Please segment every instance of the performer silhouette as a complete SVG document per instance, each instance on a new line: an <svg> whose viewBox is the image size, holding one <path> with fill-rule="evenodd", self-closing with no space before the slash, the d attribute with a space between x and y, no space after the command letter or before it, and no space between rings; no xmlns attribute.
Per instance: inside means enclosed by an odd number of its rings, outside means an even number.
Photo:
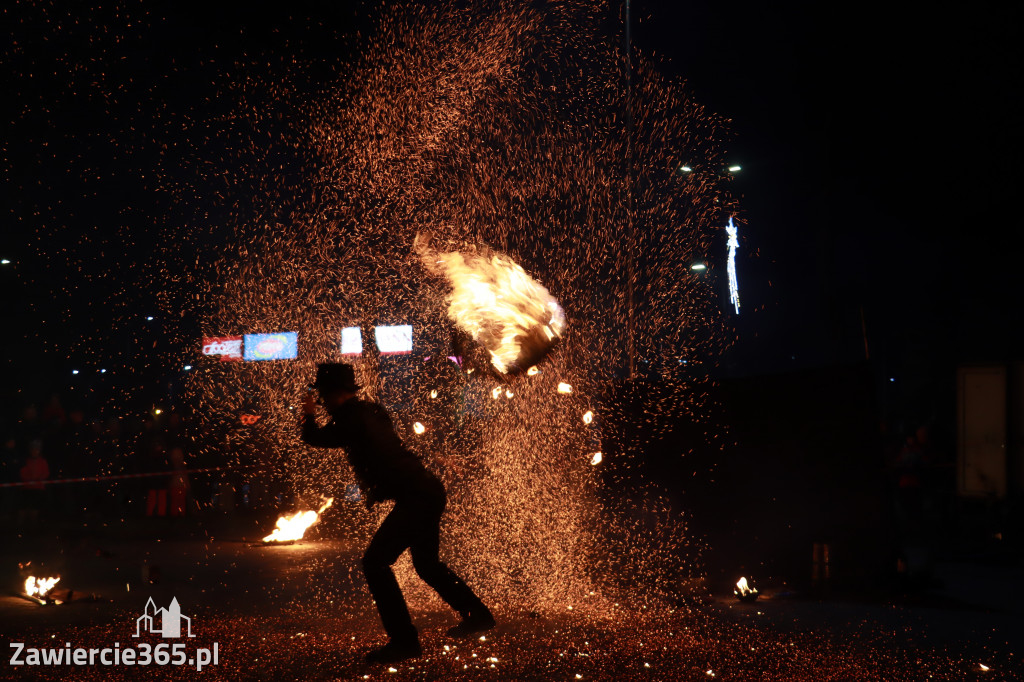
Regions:
<svg viewBox="0 0 1024 682"><path fill-rule="evenodd" d="M491 612L465 583L439 559L440 519L446 505L446 493L443 485L401 442L385 409L378 404L359 399L356 395L359 389L352 366L344 363L319 364L314 385L332 419L326 426L320 427L315 419L316 399L310 392L303 405L302 439L315 447L345 449L368 507L381 500L395 500L394 507L377 530L364 555L362 562L368 587L377 605L382 624L389 637L386 645L369 653L365 659L370 663L394 663L421 655L419 636L391 567L405 549L409 548L415 572L448 604L461 615L462 621L447 632L453 636L464 637L488 630L496 625Z"/></svg>

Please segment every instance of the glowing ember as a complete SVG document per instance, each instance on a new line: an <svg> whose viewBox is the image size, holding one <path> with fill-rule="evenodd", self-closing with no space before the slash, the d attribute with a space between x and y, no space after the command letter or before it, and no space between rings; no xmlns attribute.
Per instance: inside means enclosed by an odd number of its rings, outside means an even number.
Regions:
<svg viewBox="0 0 1024 682"><path fill-rule="evenodd" d="M506 389L505 394L505 395L507 399L512 399L510 398L514 397L514 393L510 390Z"/></svg>
<svg viewBox="0 0 1024 682"><path fill-rule="evenodd" d="M593 420L593 411L589 410L584 413L582 419L585 424L591 424Z"/></svg>
<svg viewBox="0 0 1024 682"><path fill-rule="evenodd" d="M737 583L734 592L739 598L742 601L752 601L756 599L759 593L757 589L750 585L745 577L741 577Z"/></svg>
<svg viewBox="0 0 1024 682"><path fill-rule="evenodd" d="M420 422L415 422L413 425L413 431L417 434L422 434L426 431L426 427Z"/></svg>
<svg viewBox="0 0 1024 682"><path fill-rule="evenodd" d="M413 244L429 271L445 276L452 286L448 314L455 323L488 351L493 367L502 374L514 375L528 369L547 355L559 341L565 331L565 315L560 305L547 290L507 256L495 253L436 253L429 248L429 235L419 234Z"/></svg>
<svg viewBox="0 0 1024 682"><path fill-rule="evenodd" d="M25 594L31 597L45 598L54 587L60 580L60 577L46 578L38 578L31 576L26 579L24 587Z"/></svg>
<svg viewBox="0 0 1024 682"><path fill-rule="evenodd" d="M540 373L539 367L533 366L527 370L527 375L530 376L535 376Z"/></svg>
<svg viewBox="0 0 1024 682"><path fill-rule="evenodd" d="M557 389L558 393L563 394L572 394L572 387L569 383L559 382Z"/></svg>
<svg viewBox="0 0 1024 682"><path fill-rule="evenodd" d="M501 389L500 387L496 387L492 389L491 394L492 398L496 400L501 397Z"/></svg>
<svg viewBox="0 0 1024 682"><path fill-rule="evenodd" d="M264 543L297 541L301 539L308 528L318 521L319 515L332 505L334 498L326 498L323 505L317 511L309 510L295 513L291 515L280 516L277 521L275 530L269 535L263 538Z"/></svg>
<svg viewBox="0 0 1024 682"><path fill-rule="evenodd" d="M430 398L432 399L436 399L438 395L438 391L435 389L430 392Z"/></svg>
<svg viewBox="0 0 1024 682"><path fill-rule="evenodd" d="M599 464L603 461L603 453L599 451L594 453L591 459L591 465L595 466Z"/></svg>

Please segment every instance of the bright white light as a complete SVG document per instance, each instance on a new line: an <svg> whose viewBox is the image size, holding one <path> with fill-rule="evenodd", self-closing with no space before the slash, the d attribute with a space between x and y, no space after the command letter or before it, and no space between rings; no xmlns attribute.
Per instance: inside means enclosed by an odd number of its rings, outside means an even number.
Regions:
<svg viewBox="0 0 1024 682"><path fill-rule="evenodd" d="M582 419L585 424L591 424L594 416L592 411L588 410L589 411L585 412Z"/></svg>
<svg viewBox="0 0 1024 682"><path fill-rule="evenodd" d="M591 465L595 466L601 463L603 459L603 453L599 451L594 453L591 459Z"/></svg>
<svg viewBox="0 0 1024 682"><path fill-rule="evenodd" d="M75 369L76 370L72 370L72 374L75 375L79 374L79 370Z"/></svg>
<svg viewBox="0 0 1024 682"><path fill-rule="evenodd" d="M184 371L188 371L192 369L192 366L190 365L185 365L183 368Z"/></svg>
<svg viewBox="0 0 1024 682"><path fill-rule="evenodd" d="M691 270L696 271L701 271L705 270L707 266L703 263L696 263L692 265L691 266Z"/></svg>
<svg viewBox="0 0 1024 682"><path fill-rule="evenodd" d="M363 349L360 327L346 327L341 330L341 353L344 355L360 355Z"/></svg>
<svg viewBox="0 0 1024 682"><path fill-rule="evenodd" d="M100 369L100 373L106 373L107 370L105 369Z"/></svg>
<svg viewBox="0 0 1024 682"><path fill-rule="evenodd" d="M398 325L394 326L378 326L373 329L377 346L382 354L403 354L410 353L413 348L413 329L411 325Z"/></svg>
<svg viewBox="0 0 1024 682"><path fill-rule="evenodd" d="M559 382L557 389L558 393L563 394L572 394L572 387L570 384L563 382Z"/></svg>
<svg viewBox="0 0 1024 682"><path fill-rule="evenodd" d="M692 172L692 168L686 165L682 165L679 170L682 172L687 173Z"/></svg>
<svg viewBox="0 0 1024 682"><path fill-rule="evenodd" d="M741 166L739 165L732 165L728 167L729 172L738 172L742 170Z"/></svg>
<svg viewBox="0 0 1024 682"><path fill-rule="evenodd" d="M736 313L739 314L740 310L740 305L735 257L736 251L739 245L738 240L738 229L735 225L731 216L726 229L728 236L728 264L727 268L729 280L730 302L734 305Z"/></svg>
<svg viewBox="0 0 1024 682"><path fill-rule="evenodd" d="M890 380L890 382L895 382L895 378L893 377L891 377Z"/></svg>
<svg viewBox="0 0 1024 682"><path fill-rule="evenodd" d="M147 316L147 321L151 321L155 318L152 316Z"/></svg>
<svg viewBox="0 0 1024 682"><path fill-rule="evenodd" d="M413 425L413 429L416 434L423 434L427 428L423 424L419 422L415 422Z"/></svg>
<svg viewBox="0 0 1024 682"><path fill-rule="evenodd" d="M10 260L6 259L2 259L1 261L0 259L0 264L5 265L9 264L12 262Z"/></svg>
<svg viewBox="0 0 1024 682"><path fill-rule="evenodd" d="M507 389L506 388L505 395L507 399L511 399L514 395L514 394L511 390Z"/></svg>
<svg viewBox="0 0 1024 682"><path fill-rule="evenodd" d="M162 414L162 410L158 408L157 407L154 411L155 416L156 415L158 415Z"/></svg>

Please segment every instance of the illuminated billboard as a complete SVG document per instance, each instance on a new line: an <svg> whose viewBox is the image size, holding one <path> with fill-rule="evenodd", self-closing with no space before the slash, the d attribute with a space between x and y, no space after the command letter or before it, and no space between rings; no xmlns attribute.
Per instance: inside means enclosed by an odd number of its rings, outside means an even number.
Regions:
<svg viewBox="0 0 1024 682"><path fill-rule="evenodd" d="M259 361L295 359L297 355L297 332L281 332L269 334L248 334L244 336L244 361Z"/></svg>
<svg viewBox="0 0 1024 682"><path fill-rule="evenodd" d="M376 343L378 348L382 354L394 354L411 353L413 346L413 334L411 325L398 325L396 326L377 326L374 331Z"/></svg>
<svg viewBox="0 0 1024 682"><path fill-rule="evenodd" d="M202 354L220 356L220 361L235 361L242 360L243 355L242 350L242 346L243 340L241 336L234 336L232 337L204 337L202 343Z"/></svg>
<svg viewBox="0 0 1024 682"><path fill-rule="evenodd" d="M341 353L344 355L360 355L363 349L362 344L361 332L359 327L346 327L341 330Z"/></svg>

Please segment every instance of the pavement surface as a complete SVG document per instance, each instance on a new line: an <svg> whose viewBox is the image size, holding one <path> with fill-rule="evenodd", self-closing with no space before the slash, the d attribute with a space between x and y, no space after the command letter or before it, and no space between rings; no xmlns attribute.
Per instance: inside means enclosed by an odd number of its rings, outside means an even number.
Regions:
<svg viewBox="0 0 1024 682"><path fill-rule="evenodd" d="M512 609L498 610L499 626L481 639L453 640L443 633L457 619L445 606L405 580L414 618L420 629L425 656L396 666L365 666L363 655L386 641L359 572L360 548L343 539L319 537L315 530L308 539L289 546L262 547L257 540L267 531L267 520L248 516L205 520L66 524L26 533L8 528L0 533L0 583L10 587L0 598L0 633L7 656L0 671L3 679L133 679L332 680L385 679L396 680L1024 680L1020 568L951 564L938 567L945 586L915 597L883 601L813 600L767 588L759 601L743 605L730 595L702 596L673 605L625 594L540 613ZM123 649L163 645L183 644L179 665L11 665L12 644L23 644L22 661L35 649L111 648ZM145 633L133 638L149 597L161 608L176 597L195 637L173 639ZM16 595L23 576L17 565L28 561L41 572L62 575L61 588L72 589L69 603L43 606ZM197 671L196 661L216 644L217 659Z"/></svg>

